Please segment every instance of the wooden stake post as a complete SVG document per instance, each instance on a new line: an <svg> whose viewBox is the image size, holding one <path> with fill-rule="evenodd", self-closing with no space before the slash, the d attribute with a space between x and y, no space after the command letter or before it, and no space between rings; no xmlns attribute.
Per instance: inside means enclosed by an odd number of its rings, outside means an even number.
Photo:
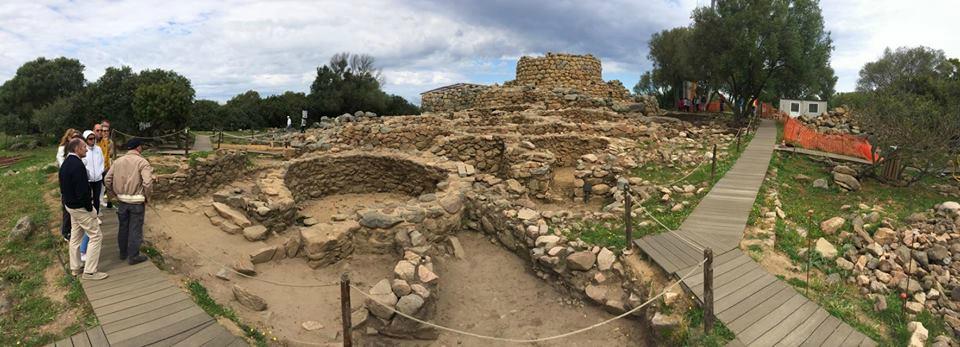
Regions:
<svg viewBox="0 0 960 347"><path fill-rule="evenodd" d="M351 332L352 328L351 315L350 290L350 281L348 273L343 273L341 276L340 289L341 287L341 312L342 326L343 346L348 347L352 347L352 336Z"/></svg>
<svg viewBox="0 0 960 347"><path fill-rule="evenodd" d="M717 160L717 145L715 144L714 143L713 150L711 170L711 181L715 179Z"/></svg>
<svg viewBox="0 0 960 347"><path fill-rule="evenodd" d="M624 206L625 210L624 217L626 239L626 243L625 250L629 250L632 249L632 200L630 192L630 187L627 183L624 187L624 191L625 197Z"/></svg>
<svg viewBox="0 0 960 347"><path fill-rule="evenodd" d="M713 258L713 254L712 249L708 248L703 250L705 259L703 272L704 276L703 286L704 290L703 301L703 310L704 332L708 335L712 332L715 319L714 313L713 286L713 270L712 266Z"/></svg>

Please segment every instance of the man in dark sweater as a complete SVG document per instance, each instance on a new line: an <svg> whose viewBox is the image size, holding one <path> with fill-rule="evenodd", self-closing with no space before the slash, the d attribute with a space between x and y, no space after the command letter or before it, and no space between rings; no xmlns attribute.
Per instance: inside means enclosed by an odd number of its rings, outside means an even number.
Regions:
<svg viewBox="0 0 960 347"><path fill-rule="evenodd" d="M87 280L100 280L109 277L106 273L97 271L102 240L102 236L93 203L93 193L87 175L87 171L82 159L86 155L87 147L81 139L73 139L65 145L65 152L68 153L59 171L59 179L62 201L71 217L71 235L69 245L70 266L72 274L77 276L83 268L82 279ZM82 266L79 249L84 232L89 238L86 264Z"/></svg>

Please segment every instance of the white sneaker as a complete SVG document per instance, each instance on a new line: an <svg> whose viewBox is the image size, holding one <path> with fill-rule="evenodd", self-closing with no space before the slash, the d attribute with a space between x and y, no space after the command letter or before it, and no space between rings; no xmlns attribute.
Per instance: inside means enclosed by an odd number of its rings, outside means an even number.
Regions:
<svg viewBox="0 0 960 347"><path fill-rule="evenodd" d="M105 199L102 199L101 201L101 205L102 207L106 207L107 205L107 203Z"/></svg>
<svg viewBox="0 0 960 347"><path fill-rule="evenodd" d="M98 219L98 224L102 225L102 221L98 215L97 221Z"/></svg>
<svg viewBox="0 0 960 347"><path fill-rule="evenodd" d="M81 262L85 262L87 258L86 254L81 254Z"/></svg>

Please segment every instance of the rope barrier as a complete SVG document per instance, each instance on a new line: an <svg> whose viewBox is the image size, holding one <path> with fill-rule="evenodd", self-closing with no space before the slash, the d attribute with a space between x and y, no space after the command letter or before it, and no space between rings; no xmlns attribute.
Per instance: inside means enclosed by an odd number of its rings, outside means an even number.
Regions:
<svg viewBox="0 0 960 347"><path fill-rule="evenodd" d="M462 335L483 339L502 342L517 343L535 343L559 339L588 331L602 326L630 315L663 296L670 290L684 280L695 274L698 269L707 261L704 259L687 274L666 288L657 295L649 299L640 305L624 313L614 317L587 327L561 334L547 337L531 339L522 339L506 338L484 335L460 330L443 326L422 320L394 309L388 306L381 306L398 315L430 327ZM367 294L365 290L351 285L350 287L358 292L363 296L371 300L376 301L373 297Z"/></svg>
<svg viewBox="0 0 960 347"><path fill-rule="evenodd" d="M172 133L158 136L139 136L125 133L118 130L114 129L111 131L127 137L146 139L152 139L157 140L173 136L179 135L187 129L178 130Z"/></svg>
<svg viewBox="0 0 960 347"><path fill-rule="evenodd" d="M674 230L668 227L663 223L651 214L646 208L641 205L641 210L649 217L669 232L673 233L673 235L697 249L703 251L704 249L694 242L681 235L678 230Z"/></svg>
<svg viewBox="0 0 960 347"><path fill-rule="evenodd" d="M226 270L237 275L253 280L275 285L280 286L298 288L308 288L325 287L338 286L339 282L324 284L300 284L279 282L256 277L239 272L230 267L223 264L207 256L203 253L192 246L189 242L185 242L184 244L196 253L202 258L215 265L217 265ZM150 208L160 221L164 228L169 227L163 222L163 218L151 204Z"/></svg>

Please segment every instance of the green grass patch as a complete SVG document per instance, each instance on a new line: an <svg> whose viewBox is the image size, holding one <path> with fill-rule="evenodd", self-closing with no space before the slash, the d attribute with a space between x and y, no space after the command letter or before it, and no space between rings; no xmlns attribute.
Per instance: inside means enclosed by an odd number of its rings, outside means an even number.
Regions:
<svg viewBox="0 0 960 347"><path fill-rule="evenodd" d="M57 180L48 178L57 171L44 165L55 163L56 148L47 147L26 151L0 151L0 156L24 156L22 160L11 166L0 170L0 198L4 203L4 208L0 209L0 272L3 290L14 302L12 309L0 317L0 345L40 346L79 331L97 323L78 283L69 281L65 273L53 283L48 283L43 274L51 266L60 266L57 254L65 249L60 247L48 228L48 222L54 217L44 200L46 194L57 194ZM25 215L30 215L35 226L32 236L25 241L8 241L7 235L18 219ZM62 332L43 332L42 327L54 321L64 312L74 308L80 308L80 319ZM63 304L43 294L46 286L59 286L67 289Z"/></svg>
<svg viewBox="0 0 960 347"><path fill-rule="evenodd" d="M223 306L216 302L209 294L207 290L202 284L195 280L192 280L187 283L187 288L195 302L207 313L215 317L223 317L232 321L238 325L245 333L247 337L253 340L257 346L267 346L267 337L260 331L241 322L237 315L232 309Z"/></svg>
<svg viewBox="0 0 960 347"><path fill-rule="evenodd" d="M212 151L198 151L194 152L190 152L188 156L189 158L188 162L190 167L195 167L199 159L208 157L213 153L215 152Z"/></svg>
<svg viewBox="0 0 960 347"><path fill-rule="evenodd" d="M695 306L687 311L684 315L685 324L683 328L674 332L672 339L675 345L684 346L694 346L717 347L724 346L735 338L735 334L726 327L723 323L716 319L713 329L709 334L705 334L703 324L703 312L702 308Z"/></svg>

